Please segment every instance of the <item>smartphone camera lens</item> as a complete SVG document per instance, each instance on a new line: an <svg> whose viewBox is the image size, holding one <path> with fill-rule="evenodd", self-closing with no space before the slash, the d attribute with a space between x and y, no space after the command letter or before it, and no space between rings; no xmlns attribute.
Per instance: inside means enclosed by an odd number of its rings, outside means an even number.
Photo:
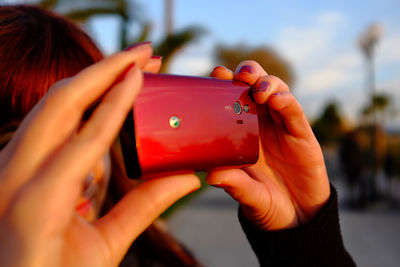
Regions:
<svg viewBox="0 0 400 267"><path fill-rule="evenodd" d="M235 113L238 115L242 113L242 109L241 104L237 101L236 101L233 106L234 108Z"/></svg>

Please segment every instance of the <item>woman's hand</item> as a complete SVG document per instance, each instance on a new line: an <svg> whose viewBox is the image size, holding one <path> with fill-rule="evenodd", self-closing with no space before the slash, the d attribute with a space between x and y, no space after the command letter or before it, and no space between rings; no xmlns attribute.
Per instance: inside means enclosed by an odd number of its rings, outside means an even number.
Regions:
<svg viewBox="0 0 400 267"><path fill-rule="evenodd" d="M133 189L104 217L92 223L83 220L75 211L76 202L82 190L84 181L93 167L109 149L142 86L143 79L142 70L155 71L159 69L160 59L152 57L152 49L149 43L145 43L111 56L92 66L85 69L73 77L56 83L47 94L34 108L23 121L11 140L0 153L0 262L5 266L117 266L133 240L170 205L184 195L200 187L197 177L193 175L185 175L162 178L143 183ZM82 125L81 118L85 111L100 99L101 99L87 122Z"/></svg>
<svg viewBox="0 0 400 267"><path fill-rule="evenodd" d="M304 114L300 105L290 92L287 85L278 78L267 74L255 61L244 61L239 65L234 73L223 67L216 67L210 75L222 79L233 79L242 81L252 86L252 96L257 105L257 111L259 122L260 145L259 160L255 165L241 169L233 169L210 172L207 178L208 184L223 188L236 200L240 203L244 214L247 219L262 229L271 230L276 230L295 227L308 222L313 219L330 196L330 188L323 157L320 147Z"/></svg>

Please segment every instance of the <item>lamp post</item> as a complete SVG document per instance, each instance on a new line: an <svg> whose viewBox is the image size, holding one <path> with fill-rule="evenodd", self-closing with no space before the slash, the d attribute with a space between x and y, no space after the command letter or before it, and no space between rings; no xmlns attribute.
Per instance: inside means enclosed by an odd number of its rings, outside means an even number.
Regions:
<svg viewBox="0 0 400 267"><path fill-rule="evenodd" d="M378 169L377 140L377 118L375 108L374 98L376 89L375 72L375 48L379 40L383 34L383 27L377 23L373 23L360 35L359 40L359 44L366 58L367 62L367 87L368 87L371 104L373 120L372 122L371 139L371 148L372 171L371 175L372 183L372 193L374 198L376 191L376 178Z"/></svg>
<svg viewBox="0 0 400 267"><path fill-rule="evenodd" d="M371 98L371 102L375 92L375 79L374 58L375 48L377 44L383 33L383 27L377 23L373 23L360 35L359 40L359 44L366 57L368 65L368 85L370 92Z"/></svg>
<svg viewBox="0 0 400 267"><path fill-rule="evenodd" d="M174 4L174 0L164 0L164 4L165 20L165 32L166 36L171 35L173 32L173 14Z"/></svg>

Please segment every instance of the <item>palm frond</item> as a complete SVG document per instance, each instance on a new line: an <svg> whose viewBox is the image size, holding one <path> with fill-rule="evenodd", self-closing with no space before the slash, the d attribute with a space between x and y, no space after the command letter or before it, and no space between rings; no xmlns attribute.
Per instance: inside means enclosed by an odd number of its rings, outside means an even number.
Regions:
<svg viewBox="0 0 400 267"><path fill-rule="evenodd" d="M161 72L166 72L170 62L171 58L177 53L186 45L191 42L197 39L206 32L205 30L199 27L192 27L185 28L185 29L179 32L169 35L162 41L157 45L154 46L154 55L158 55L163 57L163 64Z"/></svg>

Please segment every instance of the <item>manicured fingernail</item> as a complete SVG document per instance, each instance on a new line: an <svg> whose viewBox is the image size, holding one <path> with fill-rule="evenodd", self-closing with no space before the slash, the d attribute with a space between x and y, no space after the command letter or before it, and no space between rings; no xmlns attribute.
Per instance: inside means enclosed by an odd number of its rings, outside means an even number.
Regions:
<svg viewBox="0 0 400 267"><path fill-rule="evenodd" d="M239 72L246 72L252 74L253 72L253 70L251 66L247 65L243 65L239 70Z"/></svg>
<svg viewBox="0 0 400 267"><path fill-rule="evenodd" d="M153 42L147 41L146 42L142 42L140 43L134 44L124 49L124 51L128 51L140 46L147 45L149 45Z"/></svg>
<svg viewBox="0 0 400 267"><path fill-rule="evenodd" d="M268 82L264 81L262 81L258 86L256 85L252 87L252 92L255 93L259 93L266 92L268 89L270 85Z"/></svg>

